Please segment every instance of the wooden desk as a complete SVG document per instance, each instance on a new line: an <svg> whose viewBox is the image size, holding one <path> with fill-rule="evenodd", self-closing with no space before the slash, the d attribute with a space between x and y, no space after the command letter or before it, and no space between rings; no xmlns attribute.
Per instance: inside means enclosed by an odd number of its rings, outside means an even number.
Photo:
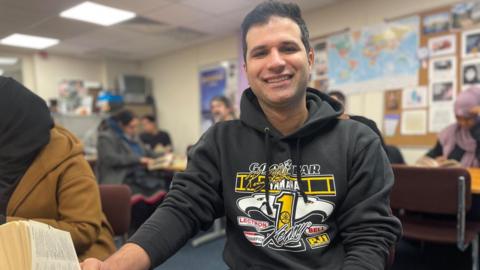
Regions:
<svg viewBox="0 0 480 270"><path fill-rule="evenodd" d="M148 170L154 171L157 170L175 172L180 172L185 170L186 169L187 161L186 157L177 155L169 154L168 156L162 157L157 159L154 164L148 166Z"/></svg>
<svg viewBox="0 0 480 270"><path fill-rule="evenodd" d="M471 192L474 194L480 194L480 168L469 168L466 170L468 170L471 176Z"/></svg>

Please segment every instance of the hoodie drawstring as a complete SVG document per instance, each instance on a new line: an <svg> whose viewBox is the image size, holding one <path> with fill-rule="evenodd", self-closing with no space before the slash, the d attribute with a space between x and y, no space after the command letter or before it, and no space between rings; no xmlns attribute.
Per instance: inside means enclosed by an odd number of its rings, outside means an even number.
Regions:
<svg viewBox="0 0 480 270"><path fill-rule="evenodd" d="M264 130L265 134L266 156L266 161L265 184L265 193L267 213L270 215L273 213L272 209L269 203L270 189L270 172L269 168L272 162L270 130L267 126ZM302 166L301 157L301 147L300 138L298 138L296 144L296 156L295 160L297 169L296 178L297 176L297 182L299 187L299 191L305 203L308 203L308 198L305 192L306 189L305 184L301 179L301 170Z"/></svg>
<svg viewBox="0 0 480 270"><path fill-rule="evenodd" d="M297 178L297 182L299 186L301 196L302 196L305 203L309 202L306 194L305 191L305 186L303 182L302 180L301 182L301 155L300 138L297 139L296 150L296 154Z"/></svg>
<svg viewBox="0 0 480 270"><path fill-rule="evenodd" d="M265 127L264 132L265 130L265 135L266 155L266 162L265 183L265 196L266 200L267 212L270 216L273 212L269 203L269 194L270 192L269 188L270 184L269 173L269 169L271 162L271 156L270 135L270 131L268 127Z"/></svg>

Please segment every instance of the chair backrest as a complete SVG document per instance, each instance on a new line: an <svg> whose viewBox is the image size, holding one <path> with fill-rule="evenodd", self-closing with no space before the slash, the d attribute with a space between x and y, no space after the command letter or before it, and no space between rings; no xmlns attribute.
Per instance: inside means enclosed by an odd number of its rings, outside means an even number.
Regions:
<svg viewBox="0 0 480 270"><path fill-rule="evenodd" d="M395 182L390 197L390 201L392 209L402 209L425 213L455 215L459 213L459 205L464 197L464 210L467 211L471 208L471 199L470 174L465 168L435 168L415 167L399 165L392 166L395 177Z"/></svg>
<svg viewBox="0 0 480 270"><path fill-rule="evenodd" d="M130 202L131 194L131 190L128 185L118 184L101 184L99 186L102 205L103 211L112 227L115 235L119 236L124 235L128 233L131 220L131 206Z"/></svg>

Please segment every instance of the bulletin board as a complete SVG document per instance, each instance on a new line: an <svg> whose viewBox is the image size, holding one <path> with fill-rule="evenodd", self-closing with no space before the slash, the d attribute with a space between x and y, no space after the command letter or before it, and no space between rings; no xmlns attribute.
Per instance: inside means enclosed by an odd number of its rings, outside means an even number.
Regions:
<svg viewBox="0 0 480 270"><path fill-rule="evenodd" d="M453 76L454 82L452 87L456 96L461 91L462 85L462 43L462 32L469 31L465 28L456 30L451 27L442 31L438 29L429 33L424 27L424 21L438 14L443 14L447 13L451 15L452 7L450 5L418 13L420 20L420 25L419 48L426 48L431 49L436 43L440 44L454 40L455 46L455 51L441 55L430 52L429 57L424 60L420 66L419 71L419 79L418 86L427 90L428 100L427 105L412 109L405 109L402 103L406 100L402 96L403 89L393 89L385 92L384 113L384 133L390 133L389 136L384 136L386 143L401 146L432 146L436 143L437 137L437 132L432 132L430 125L430 117L433 117L432 100L431 93L433 86L432 74L429 74L429 65L441 60L446 59L454 58ZM406 134L401 132L402 125L405 125L405 116L415 112L418 113L424 111L426 119L426 133L422 134ZM440 109L450 110L453 111L453 101L452 103L440 104L434 105ZM400 106L392 107L388 100L393 98L394 95ZM398 121L394 129L393 122Z"/></svg>
<svg viewBox="0 0 480 270"><path fill-rule="evenodd" d="M419 17L418 48L417 54L420 60L417 85L401 89L384 86L384 119L382 129L386 143L401 146L410 146L433 147L437 139L438 132L444 128L447 123L454 123L453 106L455 98L466 86L465 79L467 68L472 68L470 77L475 78L470 84L480 84L480 2L470 1L417 12L386 20L386 22L399 20L415 16ZM328 53L323 44L329 35L313 39L312 44L316 54L322 56L314 63L313 84L318 89L329 89L328 66L329 57L324 56ZM465 49L465 44L472 41L478 44L469 49ZM461 11L464 6L468 6L465 12ZM467 33L472 33L470 41ZM408 82L414 85L416 80ZM339 31L350 31L349 28Z"/></svg>

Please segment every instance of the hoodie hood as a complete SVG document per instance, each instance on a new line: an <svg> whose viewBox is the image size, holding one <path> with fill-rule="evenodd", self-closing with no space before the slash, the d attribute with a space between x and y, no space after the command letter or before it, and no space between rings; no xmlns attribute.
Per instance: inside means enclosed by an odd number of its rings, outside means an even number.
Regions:
<svg viewBox="0 0 480 270"><path fill-rule="evenodd" d="M342 114L344 109L342 104L325 94L312 88L307 88L306 98L307 100L308 118L302 127L293 133L286 136L281 135L268 121L260 106L257 98L250 87L243 92L241 102L241 113L240 120L248 126L263 133L267 127L270 130L272 135L278 138L299 138L307 136L313 132L336 120Z"/></svg>
<svg viewBox="0 0 480 270"><path fill-rule="evenodd" d="M48 172L55 169L58 165L62 163L71 158L75 157L79 155L83 155L83 146L79 140L70 132L64 128L60 126L56 125L50 132L50 142L39 154L33 165L40 164L42 168L42 171ZM55 149L55 151L48 151L47 147Z"/></svg>

